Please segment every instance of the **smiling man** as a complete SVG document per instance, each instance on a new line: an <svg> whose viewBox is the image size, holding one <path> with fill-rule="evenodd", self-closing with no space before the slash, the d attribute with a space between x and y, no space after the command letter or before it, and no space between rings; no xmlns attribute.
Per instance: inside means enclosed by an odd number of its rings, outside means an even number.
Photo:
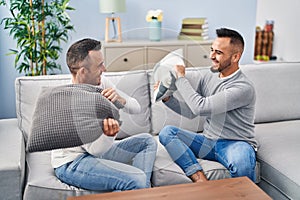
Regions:
<svg viewBox="0 0 300 200"><path fill-rule="evenodd" d="M115 139L120 129L118 121L112 118L103 119L102 128L99 123L99 129L103 129L103 134L92 142L75 147L51 150L51 162L56 176L63 182L70 185L89 190L102 191L109 191L130 190L151 187L151 176L155 158L157 146L156 142L150 134L146 133L141 133L116 141ZM101 94L111 102L118 102L122 104L124 111L136 114L141 112L140 105L137 100L129 96L116 88L102 73L106 71L104 63L104 58L101 49L101 42L90 38L86 38L73 43L67 52L67 64L72 75L72 84L81 84L95 86L100 86L102 90ZM89 130L91 125L90 120L83 123L82 127L78 124L73 124L84 130ZM96 103L89 105L79 105L75 103L70 112L78 112L76 106L97 107Z"/></svg>
<svg viewBox="0 0 300 200"><path fill-rule="evenodd" d="M241 35L237 31L225 28L216 29L217 37L212 44L210 56L212 63L211 70L203 76L199 77L199 84L195 91L185 76L185 66L175 66L175 70L177 75L176 85L177 89L184 101L184 103L172 96L163 99L164 104L179 114L187 117L202 116L206 117L203 134L195 133L173 126L167 126L162 129L159 135L160 141L165 147L174 161L182 168L186 175L194 182L207 181L206 177L201 166L196 159L199 158L216 161L224 165L229 171L232 177L247 176L255 182L256 151L258 144L254 136L255 91L252 84L239 68L239 61L242 55L244 48L244 41Z"/></svg>

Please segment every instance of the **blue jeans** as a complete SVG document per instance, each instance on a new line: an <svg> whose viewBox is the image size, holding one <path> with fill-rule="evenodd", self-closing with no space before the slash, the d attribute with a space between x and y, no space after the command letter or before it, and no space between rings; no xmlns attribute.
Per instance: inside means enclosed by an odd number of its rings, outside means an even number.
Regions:
<svg viewBox="0 0 300 200"><path fill-rule="evenodd" d="M157 143L150 134L143 133L141 134L135 135L119 141L116 141L110 149L101 158L95 157L87 153L80 156L73 161L55 169L56 176L62 181L70 185L90 190L103 191L109 191L128 190L151 187L150 181L157 148Z"/></svg>
<svg viewBox="0 0 300 200"><path fill-rule="evenodd" d="M174 161L178 165L182 168L186 175L190 176L196 172L202 170L202 168L198 162L197 158L205 159L219 162L228 169L232 177L248 176L253 182L256 178L255 166L256 164L256 156L254 148L248 143L244 141L237 141L220 139L218 140L213 140L206 138L203 134L199 134L181 129L174 126L165 126L159 134L159 139L162 145L164 145L166 149Z"/></svg>

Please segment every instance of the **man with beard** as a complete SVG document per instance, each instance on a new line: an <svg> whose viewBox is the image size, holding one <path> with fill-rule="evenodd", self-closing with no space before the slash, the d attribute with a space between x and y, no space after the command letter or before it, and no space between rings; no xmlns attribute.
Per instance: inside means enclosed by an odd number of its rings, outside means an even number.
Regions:
<svg viewBox="0 0 300 200"><path fill-rule="evenodd" d="M208 181L196 158L200 158L219 162L228 169L232 177L248 176L254 182L256 178L255 172L257 143L254 134L255 90L252 84L239 68L239 61L242 55L244 48L244 42L243 38L237 31L225 28L221 28L216 30L217 37L212 44L210 55L212 62L211 70L203 76L199 77L199 84L196 91L185 77L185 66L175 66L175 71L177 75L175 85L184 102L181 101L172 96L163 99L164 104L181 115L191 118L198 115L206 117L203 133L196 133L173 126L168 125L162 129L159 135L160 142L164 145L166 149L174 161L182 168L186 175L194 182Z"/></svg>
<svg viewBox="0 0 300 200"><path fill-rule="evenodd" d="M157 146L156 142L150 134L146 133L142 133L131 136L121 140L115 140L120 129L118 121L112 118L103 119L103 133L99 138L92 142L79 146L52 150L51 155L51 163L54 169L55 175L63 182L70 185L89 190L100 191L110 191L131 190L151 187L151 177L156 154ZM90 38L84 38L71 45L67 52L67 64L72 75L72 84L87 84L95 86L99 86L103 89L101 94L111 102L117 101L124 106L124 111L130 113L136 114L141 112L141 108L139 102L116 88L102 73L106 71L104 63L104 58L101 49L101 42ZM82 129L89 129L90 124L88 120ZM75 106L72 111L77 112Z"/></svg>

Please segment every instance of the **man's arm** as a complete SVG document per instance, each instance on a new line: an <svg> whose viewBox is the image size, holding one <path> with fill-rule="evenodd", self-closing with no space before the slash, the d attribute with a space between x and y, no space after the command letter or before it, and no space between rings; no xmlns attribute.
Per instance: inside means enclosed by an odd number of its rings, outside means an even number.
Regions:
<svg viewBox="0 0 300 200"><path fill-rule="evenodd" d="M254 91L252 87L248 84L244 83L239 83L233 87L229 88L225 88L224 90L217 92L213 95L206 97L202 96L193 88L189 82L185 77L185 67L180 65L175 66L175 70L177 77L177 79L175 83L178 91L187 105L190 109L194 115L198 115L205 116L223 113L244 106L248 104L252 101L252 97L254 96Z"/></svg>
<svg viewBox="0 0 300 200"><path fill-rule="evenodd" d="M100 137L93 142L86 144L83 147L87 152L95 156L99 157L110 149L113 143L116 136L120 129L118 121L114 119L110 118L103 120L103 128L102 126L103 133Z"/></svg>
<svg viewBox="0 0 300 200"><path fill-rule="evenodd" d="M103 89L101 93L102 95L112 102L119 101L124 107L126 104L126 100L118 94L114 88L105 88L107 89Z"/></svg>
<svg viewBox="0 0 300 200"><path fill-rule="evenodd" d="M183 101L179 101L178 99L173 96L170 96L167 101L164 102L164 104L172 110L180 115L181 115L187 118L192 119L196 117L197 117L190 109L187 104Z"/></svg>
<svg viewBox="0 0 300 200"><path fill-rule="evenodd" d="M118 99L124 106L123 110L128 113L133 114L138 114L142 112L141 106L137 100L135 98L131 97L125 93L117 89L115 85L104 76L103 75L102 83L102 87L104 88L103 92L105 89L104 96L106 97L110 97L108 96L113 95L108 99L110 100L114 100Z"/></svg>
<svg viewBox="0 0 300 200"><path fill-rule="evenodd" d="M175 84L178 90L184 100L192 112L196 115L206 116L211 115L224 113L247 105L251 102L254 97L254 92L253 88L245 83L239 83L233 87L226 88L218 92L213 95L206 97L202 96L196 91L192 87L186 78L182 77L177 80Z"/></svg>
<svg viewBox="0 0 300 200"><path fill-rule="evenodd" d="M163 103L172 110L180 115L181 115L190 119L197 117L197 115L194 115L191 111L190 109L185 102L179 100L173 96L169 96L163 99L162 100ZM158 89L159 81L158 82L153 85L154 90Z"/></svg>

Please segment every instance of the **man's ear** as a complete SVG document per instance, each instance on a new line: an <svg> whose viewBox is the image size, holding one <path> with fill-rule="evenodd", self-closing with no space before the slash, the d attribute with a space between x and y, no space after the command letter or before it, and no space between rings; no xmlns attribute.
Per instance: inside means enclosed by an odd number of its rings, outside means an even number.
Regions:
<svg viewBox="0 0 300 200"><path fill-rule="evenodd" d="M232 56L233 61L232 59L232 61L237 63L237 61L238 63L241 57L241 54L242 53L238 52L236 53Z"/></svg>
<svg viewBox="0 0 300 200"><path fill-rule="evenodd" d="M86 68L82 67L78 70L77 74L81 74L80 75L85 73L85 69Z"/></svg>
<svg viewBox="0 0 300 200"><path fill-rule="evenodd" d="M82 67L79 69L78 70L75 77L76 81L75 79L76 83L81 83L83 81L84 75L86 72L84 68L85 67Z"/></svg>

